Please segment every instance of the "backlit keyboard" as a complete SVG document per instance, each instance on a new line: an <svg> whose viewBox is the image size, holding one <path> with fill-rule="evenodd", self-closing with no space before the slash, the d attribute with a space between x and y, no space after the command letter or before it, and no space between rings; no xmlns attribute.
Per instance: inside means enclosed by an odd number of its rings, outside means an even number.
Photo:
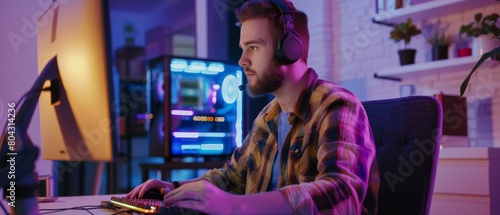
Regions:
<svg viewBox="0 0 500 215"><path fill-rule="evenodd" d="M113 196L109 202L115 206L121 208L127 208L133 211L142 213L147 214L192 214L194 215L199 214L203 213L190 209L181 208L170 206L164 206L163 201L154 199L149 199L118 197Z"/></svg>

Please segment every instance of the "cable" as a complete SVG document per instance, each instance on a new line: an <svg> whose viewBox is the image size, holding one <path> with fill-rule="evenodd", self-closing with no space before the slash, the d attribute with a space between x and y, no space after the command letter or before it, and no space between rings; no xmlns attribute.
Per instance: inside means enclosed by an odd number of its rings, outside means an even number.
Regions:
<svg viewBox="0 0 500 215"><path fill-rule="evenodd" d="M32 89L27 92L21 96L22 97L18 100L14 109L17 113L18 107L22 107L22 104L25 98L32 93L36 93L47 90L50 90L50 88L45 88L41 89ZM0 141L2 141L0 144L1 148L0 149L0 153L4 147L3 144L8 142L5 140L7 133L7 126L9 122L9 119L7 119L5 124L2 130L1 137ZM9 214L9 213L2 203L0 203L0 206L2 210L5 214ZM0 184L0 187L4 187L5 184ZM0 155L1 157L1 153Z"/></svg>
<svg viewBox="0 0 500 215"><path fill-rule="evenodd" d="M100 209L106 209L107 207L100 205L89 205L85 206L81 206L65 208L49 209L41 209L38 211L48 211L44 213L39 213L42 214L48 214L57 213L69 210L84 210L93 215L93 213L89 210Z"/></svg>
<svg viewBox="0 0 500 215"><path fill-rule="evenodd" d="M118 209L120 210L110 215L118 215L124 213L129 214L133 213L133 210L127 209Z"/></svg>
<svg viewBox="0 0 500 215"><path fill-rule="evenodd" d="M46 91L50 90L50 87L46 87L48 88L38 89L32 89L27 92L21 96L21 98L17 101L15 109L17 113L17 108L21 106L23 101L29 94L39 92ZM3 129L2 130L2 135L4 135L7 129L8 121L9 123L8 118L5 124Z"/></svg>

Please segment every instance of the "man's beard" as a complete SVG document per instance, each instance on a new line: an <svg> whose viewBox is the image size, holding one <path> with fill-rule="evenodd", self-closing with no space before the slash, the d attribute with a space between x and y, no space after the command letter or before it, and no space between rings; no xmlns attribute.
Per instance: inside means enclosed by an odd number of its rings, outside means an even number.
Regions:
<svg viewBox="0 0 500 215"><path fill-rule="evenodd" d="M266 94L271 93L278 89L283 83L284 77L284 73L278 69L280 65L274 59L270 66L263 72L261 76L254 75L255 79L253 80L252 85L247 84L247 93L252 97L257 97L262 96ZM253 70L252 73L256 74Z"/></svg>

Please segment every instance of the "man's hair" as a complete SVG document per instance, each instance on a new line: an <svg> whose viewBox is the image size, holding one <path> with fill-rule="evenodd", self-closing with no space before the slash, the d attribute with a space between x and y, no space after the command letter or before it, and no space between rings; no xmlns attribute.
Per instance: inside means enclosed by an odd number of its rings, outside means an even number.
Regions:
<svg viewBox="0 0 500 215"><path fill-rule="evenodd" d="M275 41L273 42L277 42L280 37L284 32L284 25L281 12L275 5L268 0L254 0L243 3L243 5L235 10L235 14L240 24L246 21L251 19L266 18L270 21L272 31L271 35ZM309 40L308 21L307 16L303 11L298 11L290 1L286 0L279 0L284 2L290 10L293 21L294 26L294 30L299 34L302 40L302 53L300 59L307 63L309 47Z"/></svg>

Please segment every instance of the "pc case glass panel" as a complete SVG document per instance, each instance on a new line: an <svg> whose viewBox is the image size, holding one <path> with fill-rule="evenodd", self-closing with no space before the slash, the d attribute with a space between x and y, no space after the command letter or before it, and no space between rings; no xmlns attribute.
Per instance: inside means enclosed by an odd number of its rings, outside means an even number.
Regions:
<svg viewBox="0 0 500 215"><path fill-rule="evenodd" d="M240 66L216 62L193 59L173 58L170 61L170 103L171 153L173 156L184 155L226 155L231 154L235 147L241 145L242 139L242 94L238 88L242 81L242 72Z"/></svg>
<svg viewBox="0 0 500 215"><path fill-rule="evenodd" d="M231 154L237 146L241 146L243 135L243 104L242 93L239 88L243 81L243 75L240 65L200 59L164 56L150 62L150 93L151 100L150 111L153 115L150 130L150 156L174 157L193 156L226 156Z"/></svg>

